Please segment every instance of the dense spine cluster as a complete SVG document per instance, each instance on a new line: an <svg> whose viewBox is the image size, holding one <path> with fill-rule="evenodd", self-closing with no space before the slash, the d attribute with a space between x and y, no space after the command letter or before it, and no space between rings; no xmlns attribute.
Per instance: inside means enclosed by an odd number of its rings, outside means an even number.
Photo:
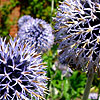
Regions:
<svg viewBox="0 0 100 100"><path fill-rule="evenodd" d="M50 24L47 23L43 20L37 18L35 19L31 19L24 23L22 27L21 26L18 32L18 36L22 39L22 43L26 42L30 42L29 43L30 46L34 44L34 46L37 52L43 52L51 48L52 45L54 40L54 37L52 33L52 26L51 28Z"/></svg>
<svg viewBox="0 0 100 100"><path fill-rule="evenodd" d="M99 0L65 0L63 3L62 1L60 6L59 6L56 18L53 19L56 21L55 29L56 35L56 40L58 44L59 42L59 59L61 63L65 64L69 64L76 69L82 69L86 71L87 69L87 71L92 68L94 68L96 72L97 70L95 69L99 69L100 65L100 5Z"/></svg>
<svg viewBox="0 0 100 100"><path fill-rule="evenodd" d="M41 99L45 99L44 97L44 93L48 93L45 91L48 91L46 87L46 81L49 79L45 76L46 72L45 70L46 66L42 61L40 54L37 54L32 47L33 46L29 47L28 48L28 44L23 44L25 45L20 44L20 39L15 38L14 41L11 38L7 44L6 41L7 43L6 39L0 38L0 100L32 100L36 99L37 100Z"/></svg>
<svg viewBox="0 0 100 100"><path fill-rule="evenodd" d="M34 19L29 15L25 15L21 17L18 21L18 26L20 29L21 25L22 27L24 23L31 19Z"/></svg>

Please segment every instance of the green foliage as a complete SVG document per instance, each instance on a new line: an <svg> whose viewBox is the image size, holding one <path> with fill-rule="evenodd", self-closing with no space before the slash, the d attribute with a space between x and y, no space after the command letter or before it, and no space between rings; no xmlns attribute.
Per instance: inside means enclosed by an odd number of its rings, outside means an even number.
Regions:
<svg viewBox="0 0 100 100"><path fill-rule="evenodd" d="M70 80L71 84L70 84L72 87L76 92L76 94L72 96L80 97L80 95L82 95L84 91L85 83L86 85L86 81L87 77L86 79L86 74L81 72L75 71L74 70L72 77L71 75Z"/></svg>
<svg viewBox="0 0 100 100"><path fill-rule="evenodd" d="M6 2L4 5L0 6L0 15L1 13L0 20L1 20L0 27L0 36L7 36L9 34L10 26L14 24L14 22L11 22L9 18L9 16L13 8L17 6L15 5L18 5L20 3L16 0L10 0L10 4L6 4Z"/></svg>
<svg viewBox="0 0 100 100"><path fill-rule="evenodd" d="M54 0L54 8L52 14L51 13L51 4L52 0L10 0L10 4L6 4L5 2L5 5L1 6L0 7L0 15L2 15L1 18L0 31L0 35L3 36L7 36L9 34L10 26L14 24L14 22L11 22L9 19L9 15L13 9L15 7L19 5L20 7L21 5L21 11L20 9L21 16L26 15L30 15L35 18L39 18L44 20L50 23L51 19L51 17L55 16L55 12L57 7L59 3L58 2L58 0ZM59 0L59 1L63 1L64 0Z"/></svg>
<svg viewBox="0 0 100 100"><path fill-rule="evenodd" d="M49 100L53 99L51 100L76 100L77 96L79 98L81 98L81 96L83 93L86 82L86 74L81 72L75 71L73 73L71 76L72 77L66 77L66 75L62 75L62 71L58 69L57 65L55 70L53 67L55 66L54 63L57 59L57 47L59 46L55 45L54 44L53 48L46 53L44 54L43 55L44 62L46 62L48 67L47 70L47 75L50 79L48 86L49 90L50 90L50 94L47 96L47 100L49 99Z"/></svg>
<svg viewBox="0 0 100 100"><path fill-rule="evenodd" d="M5 5L1 8L0 9L1 14L2 14L1 18L0 31L0 35L6 36L8 34L9 26L7 28L8 20L9 20L8 17L9 12L10 14L9 10L7 10L9 7ZM1 11L2 11L3 12L1 12Z"/></svg>
<svg viewBox="0 0 100 100"><path fill-rule="evenodd" d="M21 15L30 15L34 17L35 18L40 18L48 22L50 22L51 18L51 17L55 16L55 12L58 5L58 1L58 0L54 0L54 9L52 15L51 12L51 4L52 0L20 0L21 10ZM59 1L63 1L64 0L60 0Z"/></svg>

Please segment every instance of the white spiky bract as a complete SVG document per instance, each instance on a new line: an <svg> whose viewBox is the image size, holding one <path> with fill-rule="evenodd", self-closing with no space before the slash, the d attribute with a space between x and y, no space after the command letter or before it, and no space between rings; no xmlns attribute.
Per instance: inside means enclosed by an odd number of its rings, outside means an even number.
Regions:
<svg viewBox="0 0 100 100"><path fill-rule="evenodd" d="M55 28L56 36L56 40L58 44L59 42L59 59L61 63L65 64L69 64L75 68L76 69L83 69L88 71L89 69L94 68L96 72L97 70L95 69L99 69L100 63L100 3L96 0L65 0L64 2L60 2L61 4L58 9L57 15L55 19L54 17L54 21L56 21Z"/></svg>
<svg viewBox="0 0 100 100"><path fill-rule="evenodd" d="M4 39L0 38L0 100L30 100L37 99L35 100L43 99L45 100L44 95L44 93L48 93L45 91L48 91L46 87L47 83L45 82L49 79L44 75L46 75L46 71L45 70L46 66L44 62L43 64L42 61L40 54L38 54L34 51L35 50L30 48L32 47L28 47L27 44L22 45L21 43L20 45L20 39L15 38L14 41L11 38L7 44L6 43L6 38Z"/></svg>
<svg viewBox="0 0 100 100"><path fill-rule="evenodd" d="M50 49L53 44L54 40L54 37L52 33L52 26L51 28L50 24L47 23L43 20L37 18L35 19L31 19L26 22L19 30L18 32L18 36L22 39L22 44L24 42L28 42L26 41L30 42L30 45L34 44L34 46L37 52L44 52L49 49Z"/></svg>

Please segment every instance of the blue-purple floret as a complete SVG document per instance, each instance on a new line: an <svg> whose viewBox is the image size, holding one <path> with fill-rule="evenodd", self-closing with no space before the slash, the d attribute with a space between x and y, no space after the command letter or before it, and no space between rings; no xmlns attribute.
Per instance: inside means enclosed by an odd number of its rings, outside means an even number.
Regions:
<svg viewBox="0 0 100 100"><path fill-rule="evenodd" d="M34 19L29 15L25 15L21 17L18 21L18 26L20 29L21 25L22 27L24 23L31 19Z"/></svg>
<svg viewBox="0 0 100 100"><path fill-rule="evenodd" d="M59 59L62 64L68 64L72 67L76 69L81 69L85 71L87 71L91 69L91 68L95 68L96 73L99 68L100 64L100 2L99 4L98 0L64 0L64 2L60 2L61 4L58 9L57 15L55 19L54 17L54 21L56 21L55 27L56 39L57 43L59 43L59 47L58 49L59 55Z"/></svg>
<svg viewBox="0 0 100 100"><path fill-rule="evenodd" d="M41 56L35 52L33 48L27 46L29 45L25 44L23 45L21 44L20 43L20 39L15 38L14 41L11 38L7 44L5 43L7 42L6 39L0 38L0 100L30 100L37 99L35 100L43 99L45 100L44 96L44 92L45 94L47 90L46 86L47 84L46 82L48 78L45 76L46 72L47 71L44 71L46 67L47 66L43 63L42 62Z"/></svg>
<svg viewBox="0 0 100 100"><path fill-rule="evenodd" d="M34 46L37 52L43 52L49 49L50 49L53 44L54 40L54 37L52 33L52 26L51 28L50 24L47 23L43 20L37 18L35 19L31 19L26 22L19 30L18 32L18 36L22 39L22 43L27 42L29 42L30 46L34 44Z"/></svg>

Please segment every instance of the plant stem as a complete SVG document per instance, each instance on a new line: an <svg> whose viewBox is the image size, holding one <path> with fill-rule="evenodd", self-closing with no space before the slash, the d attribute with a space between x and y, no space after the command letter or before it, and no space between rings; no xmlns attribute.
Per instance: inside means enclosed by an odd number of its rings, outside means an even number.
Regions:
<svg viewBox="0 0 100 100"><path fill-rule="evenodd" d="M88 98L90 90L94 77L94 73L90 72L92 73L89 73L86 84L84 93L83 98L83 100L88 100Z"/></svg>
<svg viewBox="0 0 100 100"><path fill-rule="evenodd" d="M54 0L52 0L51 3L51 22L50 23L52 27L52 16L54 8Z"/></svg>

